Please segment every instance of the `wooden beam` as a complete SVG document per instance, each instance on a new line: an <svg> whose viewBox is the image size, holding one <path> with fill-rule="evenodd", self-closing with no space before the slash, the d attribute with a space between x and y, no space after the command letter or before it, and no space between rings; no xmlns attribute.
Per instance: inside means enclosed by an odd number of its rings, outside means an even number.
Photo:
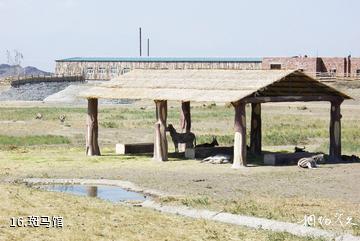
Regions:
<svg viewBox="0 0 360 241"><path fill-rule="evenodd" d="M293 85L289 86L276 85L268 87L266 91L264 92L268 92L268 90L273 90L290 91L305 91L314 92L318 94L320 93L318 92L324 90L329 91L333 91L331 90L327 90L327 88L323 86L315 87L317 86L291 86ZM333 92L335 92L334 90Z"/></svg>
<svg viewBox="0 0 360 241"><path fill-rule="evenodd" d="M166 131L167 109L167 101L165 100L157 100L155 101L156 107L156 115L155 132L154 153L153 159L157 161L167 161L168 159L168 148L166 135Z"/></svg>
<svg viewBox="0 0 360 241"><path fill-rule="evenodd" d="M232 168L238 168L245 167L247 164L246 156L247 152L246 143L246 113L245 108L246 104L244 102L241 102L234 104L235 112L235 120L234 127L235 131L234 142L234 152L233 163Z"/></svg>
<svg viewBox="0 0 360 241"><path fill-rule="evenodd" d="M257 103L278 102L300 102L319 101L334 101L336 102L341 101L344 99L341 97L325 95L321 96L317 96L313 95L315 96L261 96L247 97L241 100L241 102L250 103Z"/></svg>
<svg viewBox="0 0 360 241"><path fill-rule="evenodd" d="M340 101L334 101L332 102L331 103L331 108L330 112L331 117L330 122L330 142L329 157L329 161L332 162L336 162L341 161L341 119L342 117L340 107L342 102Z"/></svg>
<svg viewBox="0 0 360 241"><path fill-rule="evenodd" d="M261 108L261 104L259 103L254 103L250 106L252 106L251 119L250 143L250 151L254 154L261 155L262 145L262 133Z"/></svg>
<svg viewBox="0 0 360 241"><path fill-rule="evenodd" d="M288 91L284 91L273 89L267 91L266 92L264 95L258 95L258 97L273 97L288 96L290 95L295 97L299 97L299 96L303 97L307 97L311 98L318 94L320 92L318 91L313 91L313 92L305 90L303 91L294 91L290 90ZM322 101L317 99L313 100L305 100L308 101ZM296 100L294 101L298 101L300 100ZM290 101L286 101L284 102L288 102ZM330 94L330 91L329 92Z"/></svg>
<svg viewBox="0 0 360 241"><path fill-rule="evenodd" d="M287 82L281 81L283 82L278 82L271 85L268 87L282 87L291 88L296 87L294 88L301 87L306 87L311 88L309 87L324 88L328 88L328 87L321 84L315 83L300 82L286 81Z"/></svg>
<svg viewBox="0 0 360 241"><path fill-rule="evenodd" d="M98 111L98 99L88 99L88 106L87 121L87 125L86 146L86 153L88 156L92 156L101 155L98 143L98 117L97 119Z"/></svg>

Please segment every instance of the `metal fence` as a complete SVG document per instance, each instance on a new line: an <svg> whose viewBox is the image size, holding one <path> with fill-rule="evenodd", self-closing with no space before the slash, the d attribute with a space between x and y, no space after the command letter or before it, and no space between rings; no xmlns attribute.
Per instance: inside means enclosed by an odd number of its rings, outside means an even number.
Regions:
<svg viewBox="0 0 360 241"><path fill-rule="evenodd" d="M327 72L304 72L307 74L317 79L322 80L336 80L340 79L345 80L360 80L360 73L345 73Z"/></svg>

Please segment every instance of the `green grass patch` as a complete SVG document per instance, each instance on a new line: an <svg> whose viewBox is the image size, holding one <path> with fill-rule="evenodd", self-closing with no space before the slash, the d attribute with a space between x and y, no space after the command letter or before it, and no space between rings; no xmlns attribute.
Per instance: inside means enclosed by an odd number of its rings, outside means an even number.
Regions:
<svg viewBox="0 0 360 241"><path fill-rule="evenodd" d="M0 120L24 121L35 119L37 113L41 113L43 120L58 120L59 116L62 115L66 115L67 117L70 115L78 114L82 114L85 116L86 112L86 108L70 108L66 107L62 108L52 107L32 107L16 108L12 108L8 107L10 108L1 108L1 111Z"/></svg>
<svg viewBox="0 0 360 241"><path fill-rule="evenodd" d="M206 206L210 204L210 201L208 197L196 197L192 198L185 198L181 200L181 203L186 206L191 207Z"/></svg>
<svg viewBox="0 0 360 241"><path fill-rule="evenodd" d="M352 219L352 223L355 225L352 225L352 231L354 235L359 236L360 236L360 221L357 221L355 218L353 221Z"/></svg>
<svg viewBox="0 0 360 241"><path fill-rule="evenodd" d="M70 144L70 140L66 137L63 136L47 135L23 136L12 136L0 135L0 145L11 146L21 146L40 145L44 145L65 144Z"/></svg>
<svg viewBox="0 0 360 241"><path fill-rule="evenodd" d="M112 121L107 121L105 122L100 122L100 126L104 127L105 128L118 128L119 126L118 124Z"/></svg>
<svg viewBox="0 0 360 241"><path fill-rule="evenodd" d="M210 143L212 142L212 138L215 137L216 137L218 142L220 146L229 145L233 146L234 135L213 135L208 134L204 135L200 135L196 136L196 142L197 144Z"/></svg>
<svg viewBox="0 0 360 241"><path fill-rule="evenodd" d="M270 219L276 218L273 213L264 213L261 207L253 200L248 200L240 202L238 202L234 200L230 201L225 204L225 212L229 212L229 213L246 215L255 216L259 216L259 213L262 213L262 217Z"/></svg>
<svg viewBox="0 0 360 241"><path fill-rule="evenodd" d="M288 233L284 232L273 232L268 234L267 239L269 241L285 241L290 239L288 238L292 236ZM311 240L324 241L327 239L321 238L316 238L316 239L312 237L305 237L302 239L306 240L310 241Z"/></svg>
<svg viewBox="0 0 360 241"><path fill-rule="evenodd" d="M353 123L345 122L342 126L342 131L341 135L342 143L342 149L345 155L346 154L355 154L360 153L360 137L359 139L360 133L360 127L359 123L355 122ZM327 135L325 138L325 142L322 143L318 151L322 151L327 152L329 149L329 138Z"/></svg>

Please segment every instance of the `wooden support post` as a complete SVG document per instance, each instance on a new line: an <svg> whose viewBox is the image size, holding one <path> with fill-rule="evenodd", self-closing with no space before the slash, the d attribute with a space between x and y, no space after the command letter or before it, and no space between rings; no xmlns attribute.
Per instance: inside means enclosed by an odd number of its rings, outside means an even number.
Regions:
<svg viewBox="0 0 360 241"><path fill-rule="evenodd" d="M190 106L190 102L188 101L181 103L180 122L181 132L183 133L187 133L191 131L191 117ZM179 152L185 152L186 148L188 148L191 146L186 146L186 144L184 143L180 143L179 142L178 147Z"/></svg>
<svg viewBox="0 0 360 241"><path fill-rule="evenodd" d="M239 102L234 104L235 112L235 122L234 126L235 130L234 145L234 152L233 163L232 168L239 168L244 167L247 165L246 158L247 151L246 144L246 113L245 108L246 104L242 102Z"/></svg>
<svg viewBox="0 0 360 241"><path fill-rule="evenodd" d="M259 155L261 155L262 143L262 131L261 124L262 126L261 117L261 104L259 103L252 103L251 106L252 106L251 119L251 123L250 142L250 149L251 153Z"/></svg>
<svg viewBox="0 0 360 241"><path fill-rule="evenodd" d="M168 148L166 134L166 130L167 108L167 101L163 100L160 101L158 100L155 101L156 107L156 117L157 121L155 124L155 133L154 150L154 154L153 159L157 161L167 161L168 159Z"/></svg>
<svg viewBox="0 0 360 241"><path fill-rule="evenodd" d="M188 101L186 102L182 102L181 105L181 112L180 121L181 121L180 125L183 133L186 132L190 132L191 130L191 117L190 106L190 102Z"/></svg>
<svg viewBox="0 0 360 241"><path fill-rule="evenodd" d="M88 107L87 122L87 126L86 147L86 153L88 156L92 156L101 155L98 143L98 117L97 119L98 111L98 99L88 99Z"/></svg>
<svg viewBox="0 0 360 241"><path fill-rule="evenodd" d="M330 113L331 111L330 128L330 142L329 157L329 161L332 162L336 162L341 161L341 116L342 118L340 107L343 100L338 100L340 101L332 101L331 104L331 108Z"/></svg>

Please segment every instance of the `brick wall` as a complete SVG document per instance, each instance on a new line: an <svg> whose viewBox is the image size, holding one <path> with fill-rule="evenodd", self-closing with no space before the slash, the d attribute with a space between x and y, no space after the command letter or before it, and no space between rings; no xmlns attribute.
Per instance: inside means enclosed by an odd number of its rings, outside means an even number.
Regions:
<svg viewBox="0 0 360 241"><path fill-rule="evenodd" d="M271 65L281 65L281 69L303 69L306 73L315 77L315 73L332 73L333 76L342 77L350 77L349 72L351 73L351 77L355 77L357 73L360 73L360 58L350 58L350 62L348 57L264 57L262 64L262 69L271 69ZM360 76L360 74L357 75Z"/></svg>
<svg viewBox="0 0 360 241"><path fill-rule="evenodd" d="M264 57L263 60L262 65L262 69L266 70L271 69L271 65L281 64L281 69L302 69L306 72L310 74L316 72L317 62L317 58L313 57Z"/></svg>
<svg viewBox="0 0 360 241"><path fill-rule="evenodd" d="M351 58L351 72L352 76L354 76L358 75L359 78L360 76L360 58Z"/></svg>
<svg viewBox="0 0 360 241"><path fill-rule="evenodd" d="M336 76L344 76L345 70L345 66L347 69L347 58L341 57L322 57L321 59L325 67L325 71L319 71L322 72L330 72L336 70Z"/></svg>
<svg viewBox="0 0 360 241"><path fill-rule="evenodd" d="M55 72L58 74L73 75L80 75L85 74L87 79L111 79L121 74L124 69L132 69L136 68L145 69L264 69L266 70L271 69L271 64L275 67L281 67L281 69L303 69L304 72L312 76L319 72L326 73L336 69L336 76L341 77L345 77L345 68L348 72L348 59L343 57L264 57L262 63L236 62L199 62L195 63L189 62L57 62ZM355 77L358 70L360 73L360 58L350 58L350 65L351 77ZM88 73L88 68L92 68L93 73Z"/></svg>
<svg viewBox="0 0 360 241"><path fill-rule="evenodd" d="M224 62L226 61L218 62L147 62L79 62L72 62L58 61L56 63L55 74L76 75L85 75L85 79L98 80L108 80L120 75L125 69L225 69L248 70L261 69L261 62ZM90 73L89 68L92 68Z"/></svg>

